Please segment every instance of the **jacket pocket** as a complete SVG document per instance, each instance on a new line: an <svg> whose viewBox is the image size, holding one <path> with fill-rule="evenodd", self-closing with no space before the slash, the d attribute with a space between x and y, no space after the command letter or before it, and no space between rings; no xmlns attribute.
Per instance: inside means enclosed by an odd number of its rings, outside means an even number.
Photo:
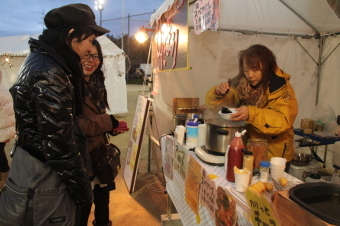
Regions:
<svg viewBox="0 0 340 226"><path fill-rule="evenodd" d="M33 213L34 225L51 225L55 226L64 225L75 225L76 205L73 198L69 194L65 185L61 187L53 188L46 189L41 187L35 189L34 198L34 205L33 207L34 211Z"/></svg>
<svg viewBox="0 0 340 226"><path fill-rule="evenodd" d="M31 194L31 190L27 188L23 188L16 185L9 178L7 181L0 198L0 225L14 226L18 225L26 225L27 221L26 216L28 212L29 204L29 199Z"/></svg>

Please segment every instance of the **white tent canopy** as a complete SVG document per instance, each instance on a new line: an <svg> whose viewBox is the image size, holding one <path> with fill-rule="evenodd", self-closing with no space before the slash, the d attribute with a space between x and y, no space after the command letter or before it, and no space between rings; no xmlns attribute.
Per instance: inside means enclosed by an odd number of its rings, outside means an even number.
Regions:
<svg viewBox="0 0 340 226"><path fill-rule="evenodd" d="M125 56L124 52L105 36L101 36L96 39L100 42L103 51L104 59L104 64L103 68L106 79L105 82L108 94L108 102L111 109L107 112L111 114L127 113L127 100L125 76ZM10 88L16 79L22 64L29 51L28 41L30 37L29 35L20 35L22 36L0 37L0 74L2 78L1 84L7 88ZM32 38L38 39L39 34L32 36ZM8 56L10 64L5 62Z"/></svg>
<svg viewBox="0 0 340 226"><path fill-rule="evenodd" d="M128 113L127 106L127 94L126 90L125 69L125 53L119 48L111 41L105 36L101 36L96 39L100 42L103 51L104 59L103 71L104 71L106 90L107 88L108 101L110 108L108 111L109 114Z"/></svg>
<svg viewBox="0 0 340 226"><path fill-rule="evenodd" d="M241 30L251 30L261 34L263 32L280 33L285 34L306 35L312 36L316 33L323 35L327 33L340 33L340 20L334 11L330 6L326 0L267 0L224 0L220 2L220 11L219 28L222 30L228 30L232 31ZM150 23L151 26L158 21L165 12L169 10L176 1L174 0L165 0L156 12L151 16ZM193 4L190 4L189 15L189 25L193 26L192 18Z"/></svg>
<svg viewBox="0 0 340 226"><path fill-rule="evenodd" d="M199 97L200 105L204 104L206 92L212 87L236 75L238 68L238 52L254 44L263 44L272 50L276 56L279 67L292 76L291 81L298 100L299 112L294 127L299 127L302 118L314 118L316 114L315 107L317 100L319 106L331 106L336 114L340 114L340 106L336 97L340 96L340 71L340 36L340 19L326 0L220 0L220 18L218 24L218 31L205 31L197 36L193 30L193 4L189 3L188 16L189 35L188 40L188 66L192 70L180 70L160 72L160 87L159 94L154 96L154 109L160 134L167 133L171 127L173 107L173 98ZM150 25L155 25L178 0L166 0L156 12L151 16ZM339 2L330 1L339 9Z"/></svg>

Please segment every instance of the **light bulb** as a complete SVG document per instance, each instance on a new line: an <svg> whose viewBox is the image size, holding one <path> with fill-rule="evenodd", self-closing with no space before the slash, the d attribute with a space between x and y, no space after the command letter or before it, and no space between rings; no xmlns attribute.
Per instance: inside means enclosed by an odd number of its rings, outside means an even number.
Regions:
<svg viewBox="0 0 340 226"><path fill-rule="evenodd" d="M135 37L135 38L138 42L143 43L148 39L148 35L144 32L137 32L134 37Z"/></svg>
<svg viewBox="0 0 340 226"><path fill-rule="evenodd" d="M171 29L172 28L170 24L163 24L162 23L161 30L163 34L167 34L170 33Z"/></svg>

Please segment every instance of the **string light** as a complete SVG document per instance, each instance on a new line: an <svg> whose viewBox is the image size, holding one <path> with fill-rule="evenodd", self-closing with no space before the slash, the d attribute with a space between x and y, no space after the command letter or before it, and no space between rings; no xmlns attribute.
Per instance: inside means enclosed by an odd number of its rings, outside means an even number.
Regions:
<svg viewBox="0 0 340 226"><path fill-rule="evenodd" d="M2 66L7 63L11 69L14 65L10 62L10 58L12 58L7 56L6 55L5 62L0 65L1 66Z"/></svg>

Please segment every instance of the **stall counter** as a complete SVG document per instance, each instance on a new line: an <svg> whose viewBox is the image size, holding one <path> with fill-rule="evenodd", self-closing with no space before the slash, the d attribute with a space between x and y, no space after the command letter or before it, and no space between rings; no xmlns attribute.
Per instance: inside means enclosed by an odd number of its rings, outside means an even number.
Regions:
<svg viewBox="0 0 340 226"><path fill-rule="evenodd" d="M198 191L199 200L196 204L191 200L197 198L195 195L190 199L186 195L188 191L188 186L191 186L188 181L188 168L193 167L188 165L197 165L196 167L201 168L202 172L201 177L195 183L201 183L201 187L209 183L215 193L222 187L229 198L230 204L235 203L234 214L233 219L237 219L238 225L247 226L252 225L250 214L252 212L249 207L244 193L237 192L235 189L235 184L227 181L224 167L210 165L203 162L196 156L194 152L184 145L181 145L174 141L173 137L169 136L161 138L162 158L165 178L166 180L166 189L178 212L182 221L183 225L188 226L190 225L205 226L223 225L217 222L216 218L219 210L216 203L214 204L201 200L211 200L217 196L205 197L202 193L202 191ZM303 182L292 176L285 173L285 176L291 183L298 184ZM193 185L189 190L191 194L195 194L195 188ZM200 181L209 176L210 180ZM271 202L271 196L270 194L267 201Z"/></svg>

